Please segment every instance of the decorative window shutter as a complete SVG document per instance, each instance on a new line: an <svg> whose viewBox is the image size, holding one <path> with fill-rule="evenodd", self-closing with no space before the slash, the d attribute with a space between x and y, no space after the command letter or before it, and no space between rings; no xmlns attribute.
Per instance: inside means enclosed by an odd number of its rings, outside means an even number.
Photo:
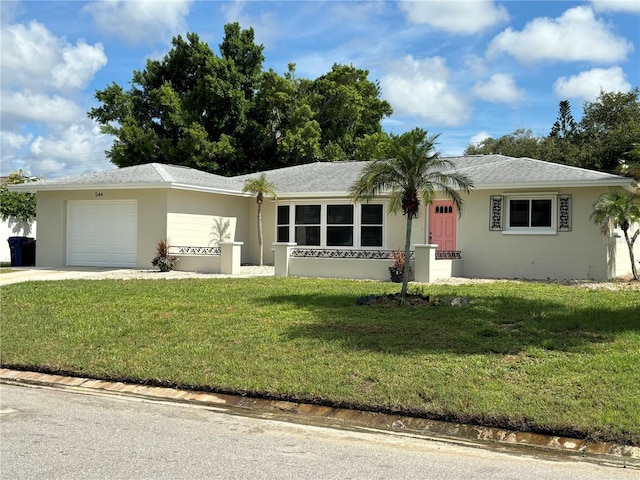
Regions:
<svg viewBox="0 0 640 480"><path fill-rule="evenodd" d="M571 194L565 194L563 195L558 195L558 232L568 232L572 230Z"/></svg>
<svg viewBox="0 0 640 480"><path fill-rule="evenodd" d="M504 197L500 195L496 195L494 196L490 196L490 220L489 231L503 231L503 211Z"/></svg>

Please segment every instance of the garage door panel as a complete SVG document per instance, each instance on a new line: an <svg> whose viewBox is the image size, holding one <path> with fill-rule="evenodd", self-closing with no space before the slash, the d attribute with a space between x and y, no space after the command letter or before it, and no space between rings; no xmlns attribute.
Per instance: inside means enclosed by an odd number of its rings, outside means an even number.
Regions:
<svg viewBox="0 0 640 480"><path fill-rule="evenodd" d="M137 263L137 203L134 199L120 201L71 201L68 205L68 222L67 249L68 265L73 266L98 266L135 267Z"/></svg>

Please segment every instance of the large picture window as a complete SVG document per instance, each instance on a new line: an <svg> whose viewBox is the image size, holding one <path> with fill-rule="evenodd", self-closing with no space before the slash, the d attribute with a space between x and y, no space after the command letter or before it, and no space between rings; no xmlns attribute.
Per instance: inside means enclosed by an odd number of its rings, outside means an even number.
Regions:
<svg viewBox="0 0 640 480"><path fill-rule="evenodd" d="M293 241L301 246L364 248L383 248L383 204L363 204L357 208L352 204L339 204L327 203L318 204L277 205L276 236L278 242L286 242Z"/></svg>

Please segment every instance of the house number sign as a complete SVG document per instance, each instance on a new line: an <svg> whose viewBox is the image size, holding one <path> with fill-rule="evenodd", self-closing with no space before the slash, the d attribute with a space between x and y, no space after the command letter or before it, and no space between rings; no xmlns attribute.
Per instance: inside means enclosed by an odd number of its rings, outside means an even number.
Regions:
<svg viewBox="0 0 640 480"><path fill-rule="evenodd" d="M100 198L104 196L103 193L104 192L95 192L95 196L96 198Z"/></svg>

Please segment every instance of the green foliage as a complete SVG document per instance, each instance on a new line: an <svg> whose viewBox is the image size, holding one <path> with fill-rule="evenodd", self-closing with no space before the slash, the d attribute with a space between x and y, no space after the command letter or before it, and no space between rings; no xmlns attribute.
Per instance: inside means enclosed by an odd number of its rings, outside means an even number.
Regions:
<svg viewBox="0 0 640 480"><path fill-rule="evenodd" d="M116 139L108 155L112 162L121 167L149 162L172 163L224 174L236 173L238 163L242 161L242 150L237 140L251 125L246 118L256 81L256 69L260 71L262 60L261 47L253 44L253 29L242 31L236 23L225 27L226 36L221 47L226 56L219 57L194 33L187 34L186 40L179 36L172 40L173 48L160 60L148 60L144 71L134 71L131 90L127 91L115 84L95 93L102 106L91 109L89 116L100 123L103 132L115 135Z"/></svg>
<svg viewBox="0 0 640 480"><path fill-rule="evenodd" d="M595 102L584 102L582 120L577 124L572 116L569 101L560 101L558 117L552 127L548 137L534 135L530 129L520 129L496 139L488 138L479 144L467 146L464 154L500 154L516 157L527 157L608 172L615 172L637 178L639 177L637 145L640 138L640 91L636 88L629 93L602 91Z"/></svg>
<svg viewBox="0 0 640 480"><path fill-rule="evenodd" d="M355 139L355 148L353 156L353 159L357 161L363 161L376 160L382 158L386 149L386 145L390 140L390 136L385 132L378 132L371 134L366 134L362 137Z"/></svg>
<svg viewBox="0 0 640 480"><path fill-rule="evenodd" d="M640 139L640 103L639 96L640 92L637 88L628 93L616 92L601 92L597 100L591 103L585 103L583 117L580 123L581 155L581 164L588 167L610 172L615 170L626 155Z"/></svg>
<svg viewBox="0 0 640 480"><path fill-rule="evenodd" d="M226 25L219 57L195 33L174 37L170 51L161 60L148 60L143 71L134 71L130 89L126 90L114 83L94 95L101 105L89 111L89 116L99 123L103 132L116 137L107 155L119 167L151 162L183 165L225 175L232 175L323 160L342 160L354 158L358 138L382 132L380 121L392 111L388 102L381 100L379 85L367 79L368 71L349 66L334 65L331 71L315 80L296 79L294 63L282 77L272 70L263 71L263 46L254 44L254 29L242 30L237 22Z"/></svg>
<svg viewBox="0 0 640 480"><path fill-rule="evenodd" d="M32 193L12 192L8 190L8 185L21 184L37 180L27 176L22 170L10 173L5 183L0 186L0 217L4 221L13 218L23 222L33 222L36 218L36 195Z"/></svg>
<svg viewBox="0 0 640 480"><path fill-rule="evenodd" d="M321 145L327 159L341 160L351 158L356 146L356 139L380 132L381 128L380 123L382 119L392 113L391 104L379 98L381 93L379 85L368 80L368 70L358 69L352 66L334 64L331 71L315 80L310 88L311 93L310 102L322 131Z"/></svg>
<svg viewBox="0 0 640 480"><path fill-rule="evenodd" d="M277 196L274 184L268 180L266 174L264 172L258 177L245 180L243 188L243 192L255 195L257 204L262 204L264 199L264 195L267 194L277 199Z"/></svg>
<svg viewBox="0 0 640 480"><path fill-rule="evenodd" d="M459 191L468 193L473 185L470 179L454 170L451 162L441 157L435 148L438 135L430 135L424 130L417 128L400 135L391 135L389 141L384 144L383 157L366 164L359 179L351 186L351 193L354 201L368 201L381 194L388 194L392 197L389 206L391 212L402 212L406 217L405 258L409 258L412 224L413 218L417 215L421 202L426 206L432 203L439 192L453 200L461 214L463 201ZM409 274L409 269L404 269L403 283L401 293L403 299L407 293Z"/></svg>
<svg viewBox="0 0 640 480"><path fill-rule="evenodd" d="M466 148L464 152L465 155L482 155L497 154L514 157L541 158L543 151L541 147L543 139L534 135L534 133L529 129L520 128L511 133L496 139L489 137L485 139L477 145L471 145Z"/></svg>
<svg viewBox="0 0 640 480"><path fill-rule="evenodd" d="M577 129L577 124L574 119L571 110L570 104L568 100L562 100L559 105L559 113L556 121L553 125L549 137L564 139L570 139L575 133Z"/></svg>
<svg viewBox="0 0 640 480"><path fill-rule="evenodd" d="M640 446L640 395L640 316L638 312L638 290L605 290L531 282L499 282L470 285L425 285L422 293L434 299L463 296L469 299L468 307L434 306L412 308L357 307L356 300L364 295L392 293L397 287L391 283L307 278L261 277L170 280L89 280L33 282L3 286L0 298L2 315L2 365L72 372L78 376L104 378L261 396L420 416L595 440L605 440Z"/></svg>

